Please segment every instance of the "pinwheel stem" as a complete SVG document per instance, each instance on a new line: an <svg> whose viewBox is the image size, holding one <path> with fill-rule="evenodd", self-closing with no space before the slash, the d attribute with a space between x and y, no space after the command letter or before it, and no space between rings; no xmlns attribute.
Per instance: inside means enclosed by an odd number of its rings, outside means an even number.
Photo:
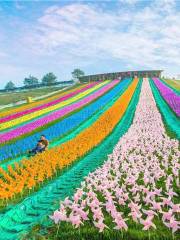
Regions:
<svg viewBox="0 0 180 240"><path fill-rule="evenodd" d="M60 225L60 223L58 223L58 225L56 235L56 239L58 236Z"/></svg>

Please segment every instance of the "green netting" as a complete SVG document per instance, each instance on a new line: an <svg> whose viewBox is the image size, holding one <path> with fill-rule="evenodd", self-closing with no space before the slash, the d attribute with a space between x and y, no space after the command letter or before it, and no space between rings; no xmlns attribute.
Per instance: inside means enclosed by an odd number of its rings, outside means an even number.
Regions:
<svg viewBox="0 0 180 240"><path fill-rule="evenodd" d="M175 136L178 139L180 139L180 121L179 119L171 109L160 94L155 85L153 81L151 80L149 80L152 91L157 105L161 114L162 114L163 120L165 123L167 130L171 136Z"/></svg>
<svg viewBox="0 0 180 240"><path fill-rule="evenodd" d="M123 93L128 87L132 81L130 80L129 80L122 90L110 101L109 102L108 104L101 109L100 109L87 120L84 121L84 122L74 129L73 129L62 137L61 138L60 140L57 140L50 143L49 148L52 148L61 144L73 138L77 135L82 131L87 128L95 122L107 109L111 107L114 103ZM1 167L5 170L7 170L8 165L13 165L15 162L19 162L23 158L27 158L27 156L25 155L21 155L23 156L18 157L7 162L1 164Z"/></svg>
<svg viewBox="0 0 180 240"><path fill-rule="evenodd" d="M79 161L66 171L59 177L55 180L51 182L36 193L27 198L21 203L13 207L8 211L0 215L0 239L6 240L11 239L18 239L28 230L35 224L40 223L46 225L50 223L49 217L47 215L53 213L51 212L59 207L59 201L64 199L67 196L71 196L77 187L79 187L81 182L86 175L90 172L94 170L101 165L107 160L108 154L112 153L114 147L117 143L120 137L127 131L131 124L133 119L134 114L139 97L142 81L140 81L137 88L125 113L121 120L117 125L109 136L102 141L102 143L96 147L86 156Z"/></svg>

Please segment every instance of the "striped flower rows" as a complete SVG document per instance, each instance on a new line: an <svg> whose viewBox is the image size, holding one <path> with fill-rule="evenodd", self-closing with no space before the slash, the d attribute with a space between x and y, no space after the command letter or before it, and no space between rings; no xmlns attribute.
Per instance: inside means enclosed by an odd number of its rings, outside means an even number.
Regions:
<svg viewBox="0 0 180 240"><path fill-rule="evenodd" d="M0 112L0 118L4 118L11 115L27 110L49 102L58 99L60 97L65 96L65 94L67 94L71 93L75 90L81 89L88 85L87 84L84 84L80 85L71 87L67 90L68 89L63 90L52 96L48 97L44 99L29 103L30 104L24 104L26 105L19 106L16 108L12 108L8 109L5 111Z"/></svg>
<svg viewBox="0 0 180 240"><path fill-rule="evenodd" d="M110 103L116 97L120 96L122 93L127 87L131 81L131 79L125 79L125 80L119 83L112 89L97 100L94 102L86 106L79 111L69 116L62 120L61 119L56 123L48 127L45 126L43 129L33 134L33 133L29 136L22 137L22 138L17 140L13 143L5 144L6 145L0 147L0 161L3 160L16 157L17 155L24 154L28 149L32 149L34 147L34 143L39 139L39 136L43 134L47 136L49 141L51 142L58 138L62 138L63 136L71 131L77 127L89 118L98 111L103 111L101 110Z"/></svg>
<svg viewBox="0 0 180 240"><path fill-rule="evenodd" d="M109 90L118 83L118 79L116 82L116 80L112 82L111 82L103 87L99 90L78 101L67 106L57 111L53 112L42 118L36 120L25 125L18 127L15 129L9 131L9 132L1 134L0 137L0 143L2 143L11 140L24 134L26 134L33 131L34 130L60 118L82 107L101 96L106 92Z"/></svg>
<svg viewBox="0 0 180 240"><path fill-rule="evenodd" d="M48 107L28 114L24 116L19 117L10 121L0 124L0 130L5 130L3 129L11 128L17 125L22 124L27 121L29 121L35 118L40 117L45 114L48 114L53 111L54 112L66 106L74 103L90 94L99 89L108 83L109 82L103 82L101 83L96 85L87 89L88 90L83 91L75 96L64 101Z"/></svg>
<svg viewBox="0 0 180 240"><path fill-rule="evenodd" d="M0 119L0 123L2 123L18 118L30 113L32 113L54 105L66 100L80 93L85 91L90 88L91 88L95 85L97 85L97 82L96 82L89 84L80 89L78 89L72 92L65 95L66 96L62 96L59 98L54 100L35 107L33 108L28 109L12 114L4 117Z"/></svg>
<svg viewBox="0 0 180 240"><path fill-rule="evenodd" d="M84 225L92 229L92 224L101 232L109 228L117 231L121 230L128 231L128 226L148 231L150 239L151 230L154 231L158 228L163 232L171 231L175 235L180 228L180 222L177 217L180 212L180 207L178 195L178 190L180 186L178 170L180 166L178 161L180 157L179 144L177 140L170 139L166 134L162 120L157 108L147 79L144 79L139 101L134 118L133 123L127 133L123 136L115 147L113 152L103 166L99 168L94 172L89 174L74 195L72 199L66 198L61 204L60 209L55 211L51 218L56 224L59 223L59 232L63 232L65 228L61 227L61 222L66 222L73 225L77 228Z"/></svg>
<svg viewBox="0 0 180 240"><path fill-rule="evenodd" d="M0 187L0 198L8 200L15 196L19 193L23 193L24 190L31 189L48 179L57 174L57 171L69 165L74 161L82 157L86 154L103 140L113 129L122 117L127 108L136 88L138 81L134 80L129 87L123 94L115 103L112 107L107 110L97 121L74 138L58 147L48 150L41 154L36 156L29 160L22 160L19 164L15 162L14 170L10 165L7 172L3 171L3 169L0 169L1 178Z"/></svg>

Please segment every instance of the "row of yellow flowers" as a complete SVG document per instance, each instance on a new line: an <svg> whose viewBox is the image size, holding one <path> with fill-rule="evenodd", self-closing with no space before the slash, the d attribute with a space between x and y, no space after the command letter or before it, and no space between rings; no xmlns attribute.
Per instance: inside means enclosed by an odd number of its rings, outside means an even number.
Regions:
<svg viewBox="0 0 180 240"><path fill-rule="evenodd" d="M44 99L40 100L24 105L11 109L11 107L9 110L5 110L1 112L0 113L0 118L10 115L14 114L15 113L23 111L31 108L36 107L38 106L49 102L64 96L65 95L70 93L74 91L79 89L79 90L86 86L88 84L84 84L80 85L72 89L61 92L58 93L54 95Z"/></svg>
<svg viewBox="0 0 180 240"><path fill-rule="evenodd" d="M0 124L0 130L4 130L8 128L13 127L17 125L22 124L27 121L29 121L33 119L41 116L44 114L46 114L59 109L75 102L79 100L89 94L97 90L108 83L110 81L104 81L85 91L74 96L67 100L63 101L59 103L43 109L33 112L23 116L19 117L7 122L3 123Z"/></svg>
<svg viewBox="0 0 180 240"><path fill-rule="evenodd" d="M122 117L125 112L137 86L138 80L135 78L129 87L110 109L107 110L97 121L74 138L69 141L64 143L58 147L48 150L41 154L35 156L29 160L25 159L20 162L15 164L14 169L9 165L7 173L0 167L0 173L1 177L0 182L0 200L8 200L16 196L16 194L20 193L25 190L29 190L36 186L45 180L50 178L58 172L56 171L62 169L66 166L70 165L74 161L88 153L91 149L98 145L113 129Z"/></svg>

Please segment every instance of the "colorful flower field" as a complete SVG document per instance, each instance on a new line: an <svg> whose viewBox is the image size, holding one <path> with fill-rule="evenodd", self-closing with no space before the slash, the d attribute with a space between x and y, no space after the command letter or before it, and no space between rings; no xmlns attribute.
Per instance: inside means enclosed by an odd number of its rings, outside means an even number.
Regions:
<svg viewBox="0 0 180 240"><path fill-rule="evenodd" d="M180 132L180 93L158 78L136 78L130 78L101 81L81 84L52 97L8 110L0 113L0 239L4 240L27 239L126 239L158 239L180 239ZM33 156L28 156L28 150L34 148L41 135L45 135L49 142L48 149Z"/></svg>

